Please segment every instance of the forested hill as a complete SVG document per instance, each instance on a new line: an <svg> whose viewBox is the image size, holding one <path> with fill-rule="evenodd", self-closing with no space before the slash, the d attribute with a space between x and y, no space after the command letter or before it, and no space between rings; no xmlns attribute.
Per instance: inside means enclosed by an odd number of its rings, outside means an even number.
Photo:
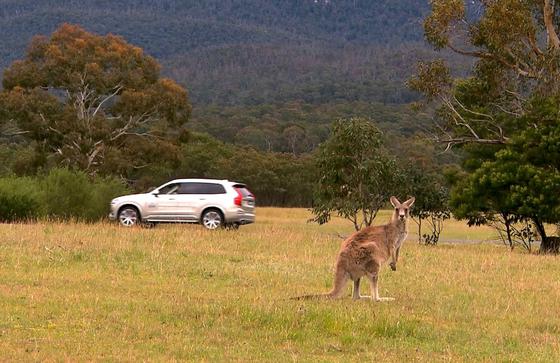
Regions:
<svg viewBox="0 0 560 363"><path fill-rule="evenodd" d="M429 10L428 0L109 0L82 1L78 0L0 0L0 69L22 56L30 39L37 34L48 35L63 22L79 24L89 31L101 34L114 33L143 48L163 65L163 72L185 86L189 91L194 110L192 126L201 130L214 130L213 135L227 141L247 139L236 135L245 124L255 127L254 115L256 107L267 105L267 121L279 133L293 125L280 110L309 105L336 105L316 109L332 111L332 115L352 115L353 110L368 110L368 116L400 112L392 106L390 111L382 105L403 105L415 100L416 95L404 86L404 82L413 72L417 59L430 57L431 49L423 42L422 19ZM310 118L298 118L296 123L307 131L317 112L304 110L301 114ZM396 130L410 130L411 120L405 126L393 123L393 119L381 120ZM321 127L331 121L330 115L321 114ZM287 143L280 141L277 151L287 151ZM217 105L226 111L223 117L213 109ZM236 113L236 127L230 123L232 113ZM270 114L282 114L281 119L269 118ZM253 119L244 121L247 109ZM208 128L207 118L210 114L213 124ZM246 141L255 145L262 141Z"/></svg>
<svg viewBox="0 0 560 363"><path fill-rule="evenodd" d="M128 40L145 48L154 56L164 58L202 47L253 43L326 41L331 43L352 42L366 44L399 44L403 42L422 40L419 21L428 9L427 0L209 0L101 0L91 1L69 0L1 0L0 5L0 23L3 35L1 48L7 55L20 56L24 45L34 33L49 34L60 22L74 22L82 25L90 30L102 33L111 32L125 36Z"/></svg>
<svg viewBox="0 0 560 363"><path fill-rule="evenodd" d="M379 101L395 102L402 101L399 95L384 98L369 88L391 80L402 67L403 57L422 41L421 19L428 9L427 0L191 0L103 0L89 1L67 0L0 0L0 26L2 33L0 40L0 66L4 67L23 54L27 43L34 34L49 34L62 22L78 23L91 31L103 34L110 32L124 36L130 42L140 46L167 66L166 70L190 89L194 102L243 103L259 103L275 97L298 99L305 92L312 101L320 101L331 98L375 98ZM368 80L343 96L330 89L339 82L349 83L366 75ZM296 88L295 81L306 84Z"/></svg>

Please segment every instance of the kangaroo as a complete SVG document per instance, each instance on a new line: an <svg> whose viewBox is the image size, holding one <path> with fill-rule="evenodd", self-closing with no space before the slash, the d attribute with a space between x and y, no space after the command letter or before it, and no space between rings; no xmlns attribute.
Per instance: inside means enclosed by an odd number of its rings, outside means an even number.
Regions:
<svg viewBox="0 0 560 363"><path fill-rule="evenodd" d="M414 196L403 203L392 195L390 202L395 207L390 223L379 226L370 226L356 232L346 239L342 244L337 258L335 270L334 285L330 293L319 295L310 295L299 297L299 299L316 298L327 298L332 299L340 297L348 280L353 280L353 299L370 298L374 301L390 301L395 299L386 297L380 298L378 288L378 278L380 267L389 260L391 269L396 271L400 249L409 232L407 222L409 215L409 210L415 200ZM364 275L369 279L371 287L371 296L361 296L359 290L360 280Z"/></svg>

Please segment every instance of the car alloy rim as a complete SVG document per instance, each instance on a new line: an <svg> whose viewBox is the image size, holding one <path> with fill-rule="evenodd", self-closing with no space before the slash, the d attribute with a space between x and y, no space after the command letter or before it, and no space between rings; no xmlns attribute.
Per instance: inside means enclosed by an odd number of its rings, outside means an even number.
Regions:
<svg viewBox="0 0 560 363"><path fill-rule="evenodd" d="M132 226L136 224L137 220L137 213L135 210L131 209L125 209L120 213L119 218L122 225L127 226Z"/></svg>
<svg viewBox="0 0 560 363"><path fill-rule="evenodd" d="M203 219L203 223L206 228L210 229L214 229L218 228L221 224L221 218L220 214L214 211L212 211L205 214Z"/></svg>

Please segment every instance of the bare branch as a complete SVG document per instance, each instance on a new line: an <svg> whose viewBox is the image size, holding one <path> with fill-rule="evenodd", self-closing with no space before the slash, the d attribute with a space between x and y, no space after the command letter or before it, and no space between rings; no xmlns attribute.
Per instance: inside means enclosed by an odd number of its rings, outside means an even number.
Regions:
<svg viewBox="0 0 560 363"><path fill-rule="evenodd" d="M481 113L468 108L462 103L457 99L455 95L453 95L453 101L459 105L463 110L474 115L483 117L487 118L491 120L494 120L493 116L488 114Z"/></svg>
<svg viewBox="0 0 560 363"><path fill-rule="evenodd" d="M96 116L102 105L110 99L114 97L124 88L120 84L115 87L115 91L111 94L102 99L99 103L95 110L92 114L92 118Z"/></svg>
<svg viewBox="0 0 560 363"><path fill-rule="evenodd" d="M532 50L537 56L541 56L544 54L540 48L538 46L537 41L534 34L528 34L527 38L529 43L529 45Z"/></svg>
<svg viewBox="0 0 560 363"><path fill-rule="evenodd" d="M535 74L529 70L523 69L517 64L513 64L495 54L489 52L473 51L468 51L460 49L449 43L448 42L448 47L454 52L462 55L469 56L477 58L484 58L493 60L498 62L509 68L514 70L521 76L529 78L538 78Z"/></svg>

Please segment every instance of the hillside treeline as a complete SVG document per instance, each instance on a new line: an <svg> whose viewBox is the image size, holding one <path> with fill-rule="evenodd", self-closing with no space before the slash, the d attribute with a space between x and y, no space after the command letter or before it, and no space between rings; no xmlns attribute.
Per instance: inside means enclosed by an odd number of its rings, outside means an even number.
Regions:
<svg viewBox="0 0 560 363"><path fill-rule="evenodd" d="M409 134L411 128L409 103L419 98L405 86L405 81L413 72L417 60L432 58L432 50L423 43L421 28L422 17L429 11L428 2L419 0L395 1L340 0L336 1L295 0L190 1L164 0L82 2L73 0L19 1L5 0L0 2L0 28L4 31L0 43L0 68L4 68L17 59L22 58L33 36L50 34L64 22L79 24L87 30L102 35L113 33L138 46L162 64L162 75L171 78L188 90L193 109L191 124L194 130L207 132L223 141L252 146L260 150L295 153L311 151L325 136L325 125L340 117L367 116L389 126L391 132ZM286 109L293 108L294 103L301 104L307 115L287 120ZM369 103L386 105L395 116L386 117L380 107L367 107ZM258 109L266 109L262 123L254 116ZM456 69L464 69L464 65L458 63Z"/></svg>
<svg viewBox="0 0 560 363"><path fill-rule="evenodd" d="M334 102L315 105L302 102L295 102L268 104L261 104L253 106L233 106L229 107L216 105L195 107L189 124L189 128L196 131L208 133L214 137L228 143L250 146L261 151L283 152L298 155L311 152L329 136L330 126L334 120L366 115L375 121L376 125L388 136L397 137L410 137L424 130L430 122L429 114L416 111L411 108L397 105L385 105L380 103L362 102Z"/></svg>

